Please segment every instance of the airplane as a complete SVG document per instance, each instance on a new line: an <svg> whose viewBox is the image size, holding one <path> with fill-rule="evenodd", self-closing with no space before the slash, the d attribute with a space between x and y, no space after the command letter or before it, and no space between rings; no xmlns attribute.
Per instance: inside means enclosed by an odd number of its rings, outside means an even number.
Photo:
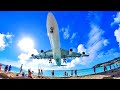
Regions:
<svg viewBox="0 0 120 90"><path fill-rule="evenodd" d="M60 42L58 25L56 20L53 14L51 13L53 12L49 12L47 16L47 21L46 25L47 29L47 33L50 41L51 46L51 50L45 51L45 53L42 49L38 55L31 54L32 58L37 59L49 59L49 63L52 63L52 59L53 59L55 60L57 65L55 66L67 66L65 65L61 65L61 59L63 59L63 63L66 63L66 58L70 58L81 57L86 57L90 55L86 55L85 52L79 53L73 52L73 49L66 50L61 48L60 47Z"/></svg>

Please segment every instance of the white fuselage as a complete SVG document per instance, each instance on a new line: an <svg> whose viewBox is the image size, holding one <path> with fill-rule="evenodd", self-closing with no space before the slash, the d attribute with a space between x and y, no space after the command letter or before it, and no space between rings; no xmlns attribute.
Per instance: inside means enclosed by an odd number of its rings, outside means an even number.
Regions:
<svg viewBox="0 0 120 90"><path fill-rule="evenodd" d="M55 60L57 65L60 66L61 64L61 56L60 43L59 33L58 26L56 20L53 15L52 13L48 13L47 20L47 31L51 46L53 55L53 59ZM53 32L51 32L51 26L53 28Z"/></svg>

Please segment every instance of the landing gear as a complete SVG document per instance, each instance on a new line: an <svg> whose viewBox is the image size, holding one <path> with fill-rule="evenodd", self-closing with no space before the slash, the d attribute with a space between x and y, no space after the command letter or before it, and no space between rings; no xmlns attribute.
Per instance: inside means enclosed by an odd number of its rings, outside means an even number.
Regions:
<svg viewBox="0 0 120 90"><path fill-rule="evenodd" d="M52 60L50 58L49 63L52 63Z"/></svg>
<svg viewBox="0 0 120 90"><path fill-rule="evenodd" d="M66 63L66 59L64 57L63 62L64 63Z"/></svg>

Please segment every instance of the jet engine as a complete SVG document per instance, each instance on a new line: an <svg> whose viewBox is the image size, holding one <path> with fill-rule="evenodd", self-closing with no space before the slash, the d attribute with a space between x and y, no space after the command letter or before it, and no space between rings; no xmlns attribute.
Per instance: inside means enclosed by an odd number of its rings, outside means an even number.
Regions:
<svg viewBox="0 0 120 90"><path fill-rule="evenodd" d="M69 49L69 55L72 55L73 51L72 49Z"/></svg>
<svg viewBox="0 0 120 90"><path fill-rule="evenodd" d="M42 53L45 51L41 50L41 54Z"/></svg>
<svg viewBox="0 0 120 90"><path fill-rule="evenodd" d="M43 50L40 51L42 56L44 56L45 55Z"/></svg>
<svg viewBox="0 0 120 90"><path fill-rule="evenodd" d="M82 52L82 55L85 55L85 52Z"/></svg>
<svg viewBox="0 0 120 90"><path fill-rule="evenodd" d="M32 58L34 55L35 54L31 54Z"/></svg>

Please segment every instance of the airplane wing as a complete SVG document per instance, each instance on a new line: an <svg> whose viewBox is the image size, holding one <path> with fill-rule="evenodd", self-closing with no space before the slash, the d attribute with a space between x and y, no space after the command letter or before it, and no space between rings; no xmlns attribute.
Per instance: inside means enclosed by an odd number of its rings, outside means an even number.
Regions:
<svg viewBox="0 0 120 90"><path fill-rule="evenodd" d="M32 56L31 54L32 58L37 59L53 59L53 57L52 50L49 50L44 52L42 51L37 55L32 54Z"/></svg>
<svg viewBox="0 0 120 90"><path fill-rule="evenodd" d="M84 52L82 53L71 52L71 53L70 55L70 51L62 49L61 50L61 57L64 58L69 58L69 57L73 58L78 57L83 57L87 56L86 57L90 55L86 55Z"/></svg>
<svg viewBox="0 0 120 90"><path fill-rule="evenodd" d="M86 55L85 53L81 53L71 52L73 53L69 54L70 51L62 49L61 50L61 58L69 58L82 57L86 57L90 55ZM49 50L44 52L42 51L37 55L32 54L32 56L31 54L32 58L37 59L53 59L53 57L52 50Z"/></svg>

